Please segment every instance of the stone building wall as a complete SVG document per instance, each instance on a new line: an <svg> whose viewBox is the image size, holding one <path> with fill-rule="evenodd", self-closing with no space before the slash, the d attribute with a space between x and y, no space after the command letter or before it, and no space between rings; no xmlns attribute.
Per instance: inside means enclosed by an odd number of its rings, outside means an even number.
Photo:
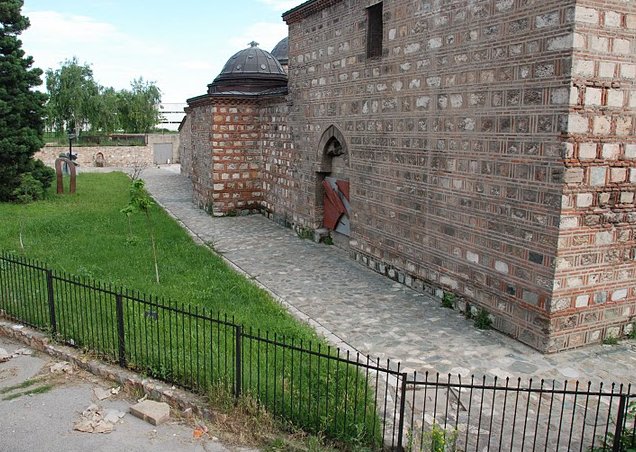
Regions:
<svg viewBox="0 0 636 452"><path fill-rule="evenodd" d="M180 139L179 144L179 155L181 167L181 173L190 177L191 177L193 169L192 140L192 134L191 115L187 114L180 125L179 130L179 135Z"/></svg>
<svg viewBox="0 0 636 452"><path fill-rule="evenodd" d="M216 214L261 210L276 221L298 229L323 227L323 179L330 175L350 187L351 229L348 245L352 257L375 270L421 291L458 294L460 309L486 309L498 329L541 351L550 352L601 341L604 337L628 332L636 313L635 264L634 198L636 179L635 99L635 4L621 0L383 0L382 56L367 57L367 7L379 4L376 0L319 0L305 4L283 15L289 26L289 96L265 99L204 96L190 101L188 133L182 130L183 158L194 182L196 202Z"/></svg>
<svg viewBox="0 0 636 452"><path fill-rule="evenodd" d="M293 207L296 203L297 185L295 175L296 159L298 155L295 149L287 122L288 110L286 99L284 98L273 102L268 101L261 103L259 120L260 128L259 144L262 156L262 180L263 198L262 207L265 214L275 221L286 226L291 226L297 222Z"/></svg>
<svg viewBox="0 0 636 452"><path fill-rule="evenodd" d="M636 92L634 88L636 76L636 9L634 3L615 0L585 0L576 2L571 101L565 157L567 172L553 296L550 312L553 317L551 322L558 348L572 347L601 340L610 336L616 337L631 330L630 320L636 317L636 294L634 284L636 276L636 251L634 195L636 188Z"/></svg>
<svg viewBox="0 0 636 452"><path fill-rule="evenodd" d="M479 2L383 1L384 36L382 58L366 58L366 7L377 2L346 0L317 3L331 5L308 16L296 13L287 16L290 39L290 126L302 158L298 178L303 199L294 208L308 226L319 226L321 198L315 188L315 167L323 150L315 149L323 130L333 124L344 134L350 153L351 202L353 209L351 247L354 256L376 269L416 286L424 283L450 290L494 314L495 327L540 350L553 351L562 347L551 340L550 312L565 168L561 156L570 100L571 45L574 23L574 0L523 1L495 0Z"/></svg>
<svg viewBox="0 0 636 452"><path fill-rule="evenodd" d="M184 155L186 166L181 169L192 178L195 203L216 215L241 214L261 211L263 199L263 155L261 134L265 133L269 140L266 154L275 160L287 157L280 150L288 148L284 120L280 113L285 111L285 105L262 110L259 99L222 97L206 97L199 100L192 101L187 111L189 118L181 129L181 139L184 144ZM265 178L272 185L281 184L278 175ZM275 161L268 163L267 169L274 165L274 174L281 162Z"/></svg>
<svg viewBox="0 0 636 452"><path fill-rule="evenodd" d="M190 155L190 164L191 172L189 175L193 185L193 201L201 208L212 213L212 150L211 145L212 115L213 105L203 103L196 106L187 108L186 112L189 118L187 133L185 127L180 131L181 141L185 147L189 146L189 153L187 150L185 155ZM191 138L188 143L187 137Z"/></svg>

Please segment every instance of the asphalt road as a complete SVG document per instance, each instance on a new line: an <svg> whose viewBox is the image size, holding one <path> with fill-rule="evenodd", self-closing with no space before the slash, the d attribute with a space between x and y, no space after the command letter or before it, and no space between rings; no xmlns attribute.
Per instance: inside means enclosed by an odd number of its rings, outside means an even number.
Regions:
<svg viewBox="0 0 636 452"><path fill-rule="evenodd" d="M247 450L222 445L218 440L206 434L195 440L193 433L195 427L192 423L172 419L166 423L155 427L129 414L128 407L136 402L122 392L99 402L94 392L94 388L110 389L113 384L76 370L71 374L64 372L53 374L49 368L57 362L46 355L32 351L30 355L20 355L0 364L0 451L24 452L57 451L73 452L78 451L160 451L201 451L218 452L236 450ZM103 411L114 410L127 413L115 426L111 433L85 433L74 430L74 425L91 404L98 405ZM25 347L0 335L0 348L12 353ZM24 394L24 392L51 385L51 389L42 393ZM24 388L14 387L30 379L38 379L38 383ZM9 396L17 397L6 401Z"/></svg>

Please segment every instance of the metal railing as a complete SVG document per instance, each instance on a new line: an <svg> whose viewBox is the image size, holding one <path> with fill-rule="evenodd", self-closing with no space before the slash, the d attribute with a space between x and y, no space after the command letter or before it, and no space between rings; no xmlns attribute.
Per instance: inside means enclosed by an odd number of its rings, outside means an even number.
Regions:
<svg viewBox="0 0 636 452"><path fill-rule="evenodd" d="M37 262L3 253L0 257L0 314L51 334L55 339L91 352L103 359L202 394L224 393L236 398L249 395L271 413L309 432L315 432L344 443L402 450L626 450L629 445L636 446L635 429L636 395L631 393L631 386L612 385L608 392L602 383L596 390L591 385L546 383L488 379L462 381L461 377L420 376L403 372L400 365L327 346L283 337L237 324L233 319L213 313L206 308L177 303L54 271Z"/></svg>

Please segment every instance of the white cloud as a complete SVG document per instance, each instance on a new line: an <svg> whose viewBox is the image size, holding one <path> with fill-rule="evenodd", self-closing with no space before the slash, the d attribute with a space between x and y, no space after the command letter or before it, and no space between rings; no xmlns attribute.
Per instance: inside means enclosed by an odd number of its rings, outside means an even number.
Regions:
<svg viewBox="0 0 636 452"><path fill-rule="evenodd" d="M259 0L260 2L265 4L271 7L275 10L283 12L287 11L298 6L304 2L304 0Z"/></svg>
<svg viewBox="0 0 636 452"><path fill-rule="evenodd" d="M208 86L221 70L229 57L238 51L247 47L252 40L259 42L261 48L270 51L287 33L287 25L282 21L273 23L261 22L234 29L235 35L226 35L218 40L213 33L201 32L200 37L185 44L174 43L166 36L160 35L152 39L135 36L136 30L127 30L105 21L86 16L39 10L41 11L25 11L31 22L31 27L22 34L24 52L34 57L36 67L58 69L61 62L76 56L81 63L87 62L92 65L95 79L104 86L111 86L117 89L128 88L133 79L142 76L146 80L155 81L163 93L162 100L166 102L183 102L188 98L204 94Z"/></svg>
<svg viewBox="0 0 636 452"><path fill-rule="evenodd" d="M287 25L283 22L279 23L259 22L250 25L239 35L228 38L228 45L234 50L231 54L248 47L250 42L254 40L259 43L259 47L267 51L271 51L280 40L282 40L288 33Z"/></svg>
<svg viewBox="0 0 636 452"><path fill-rule="evenodd" d="M88 63L92 66L95 79L104 86L111 86L117 89L128 88L133 79L141 77L149 81L155 81L164 94L164 101L181 101L186 94L172 60L174 53L172 49L159 43L139 38L118 28L114 25L85 16L58 13L54 11L33 11L26 13L32 26L23 33L22 38L24 51L35 59L35 66L45 69L56 69L60 67L60 63L73 57L77 57L80 63Z"/></svg>

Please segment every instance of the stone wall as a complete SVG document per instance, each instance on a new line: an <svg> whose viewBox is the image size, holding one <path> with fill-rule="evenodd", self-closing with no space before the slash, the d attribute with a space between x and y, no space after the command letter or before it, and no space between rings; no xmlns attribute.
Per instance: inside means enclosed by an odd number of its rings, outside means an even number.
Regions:
<svg viewBox="0 0 636 452"><path fill-rule="evenodd" d="M137 165L153 165L153 144L168 143L172 145L173 149L173 162L179 162L179 153L180 147L178 134L148 134L146 137L147 146L73 146L73 153L78 155L77 161L81 166L88 167L93 167L97 166L98 153L103 157L103 167L131 167ZM46 145L40 152L36 153L35 158L42 160L47 165L53 167L56 158L62 153L68 154L68 146L56 146Z"/></svg>
<svg viewBox="0 0 636 452"><path fill-rule="evenodd" d="M293 206L297 204L297 188L296 175L297 159L300 154L296 152L287 123L288 108L285 98L275 103L267 103L260 108L260 147L262 155L263 211L271 218L281 224L291 226L297 222L294 212Z"/></svg>
<svg viewBox="0 0 636 452"><path fill-rule="evenodd" d="M550 307L551 325L558 348L572 347L619 336L632 326L628 322L636 316L636 294L634 284L636 278L635 245L636 212L634 208L634 194L636 190L636 137L634 128L636 121L636 13L634 2L585 0L576 2L573 42L573 62L570 112L565 153L566 176L553 297Z"/></svg>
<svg viewBox="0 0 636 452"><path fill-rule="evenodd" d="M293 207L296 217L310 228L322 224L320 192L316 190L316 168L323 151L316 148L323 131L334 124L346 138L350 154L351 203L353 208L351 247L353 254L379 271L401 274L404 281L419 281L454 292L491 313L499 329L540 350L552 351L600 340L592 335L582 340L562 340L563 321L554 316L561 299L553 298L555 269L562 231L561 208L563 193L578 176L563 161L564 143L576 122L571 116L572 43L581 39L580 5L608 3L570 0L517 1L507 0L438 2L432 0L383 2L384 35L383 56L370 59L366 57L366 7L377 1L316 1L314 11L297 12L287 18L290 38L290 127L299 156L296 179L300 190ZM634 5L614 0L619 23L626 24ZM607 176L627 185L629 175L621 163L622 170L607 170ZM622 52L634 45L632 36L606 40L617 43ZM591 54L587 49L581 53L600 71L603 56ZM611 96L612 102L627 102L626 88ZM607 127L632 128L617 116ZM620 61L629 57L624 53L612 55ZM577 50L574 64L580 68Z"/></svg>
<svg viewBox="0 0 636 452"><path fill-rule="evenodd" d="M262 208L263 196L262 157L263 156L261 134L265 133L267 137L281 139L280 144L268 145L268 157L276 158L277 149L287 147L284 142L284 125L276 108L262 110L258 98L249 98L207 97L192 102L187 110L189 118L181 131L181 139L185 144L189 139L189 148L184 150L187 165L191 168L195 202L215 215L240 214L260 212ZM279 183L275 176L267 178L271 182ZM262 126L261 120L266 121L266 125Z"/></svg>
<svg viewBox="0 0 636 452"><path fill-rule="evenodd" d="M211 140L212 120L212 104L206 103L187 108L186 111L189 119L186 124L188 128L183 127L180 132L181 140L185 147L189 146L190 151L185 154L190 155L191 159L188 165L191 169L190 177L193 185L193 201L200 207L211 213L212 209L211 193L212 185L212 150L210 140Z"/></svg>
<svg viewBox="0 0 636 452"><path fill-rule="evenodd" d="M181 166L181 173L190 177L191 177L193 169L192 140L192 133L191 116L189 114L185 116L183 121L180 126L179 133L179 158Z"/></svg>
<svg viewBox="0 0 636 452"><path fill-rule="evenodd" d="M77 162L82 167L97 167L96 163L99 153L103 156L105 167L131 167L137 165L151 165L153 161L153 152L151 146L95 146L83 147L73 147L73 153L78 155ZM42 160L48 166L53 167L56 159L62 153L68 154L68 146L50 146L46 145L40 152L36 153L35 158Z"/></svg>
<svg viewBox="0 0 636 452"><path fill-rule="evenodd" d="M284 17L289 26L289 97L256 99L243 96L203 96L192 100L182 134L185 170L192 178L198 205L218 214L263 210L274 220L297 229L317 229L323 226L323 177L334 176L350 183L351 222L350 253L359 262L402 283L440 296L449 291L458 296L460 309L487 310L498 329L541 351L549 352L576 347L628 332L636 312L636 250L634 198L636 190L635 83L636 4L619 0L387 0L383 2L382 56L367 57L367 9L377 0L321 0L306 3ZM335 155L344 155L336 169L326 163Z"/></svg>

